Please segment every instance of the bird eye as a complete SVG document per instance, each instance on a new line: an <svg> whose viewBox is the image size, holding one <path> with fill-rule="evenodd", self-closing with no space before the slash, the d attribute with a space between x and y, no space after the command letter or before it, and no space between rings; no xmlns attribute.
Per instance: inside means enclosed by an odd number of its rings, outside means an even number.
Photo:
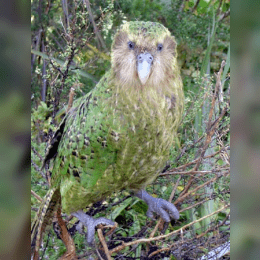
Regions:
<svg viewBox="0 0 260 260"><path fill-rule="evenodd" d="M130 48L131 50L134 49L134 43L130 41L128 43L129 50Z"/></svg>
<svg viewBox="0 0 260 260"><path fill-rule="evenodd" d="M162 44L158 44L157 49L159 51L161 51L163 49L163 45Z"/></svg>

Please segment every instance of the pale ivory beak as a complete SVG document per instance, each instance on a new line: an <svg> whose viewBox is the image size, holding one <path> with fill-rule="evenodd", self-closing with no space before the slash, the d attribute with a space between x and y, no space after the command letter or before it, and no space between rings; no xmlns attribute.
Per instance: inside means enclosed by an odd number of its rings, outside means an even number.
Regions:
<svg viewBox="0 0 260 260"><path fill-rule="evenodd" d="M142 53L137 56L137 70L139 78L143 86L146 83L149 77L151 70L151 65L153 60L153 56L149 53Z"/></svg>

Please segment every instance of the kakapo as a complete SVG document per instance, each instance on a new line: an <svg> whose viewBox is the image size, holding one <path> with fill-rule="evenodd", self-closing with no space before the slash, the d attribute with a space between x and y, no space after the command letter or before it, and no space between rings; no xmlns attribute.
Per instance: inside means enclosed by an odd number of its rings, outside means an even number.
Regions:
<svg viewBox="0 0 260 260"><path fill-rule="evenodd" d="M85 214L82 210L92 203L99 201L116 192L125 189L133 190L139 198L143 199L148 205L147 216L151 217L153 212L158 213L167 223L172 218L179 219L179 213L174 205L162 199L154 198L144 190L147 185L153 182L163 168L169 156L169 151L174 142L183 111L184 97L181 77L177 62L176 41L167 28L157 22L142 22L137 21L124 23L116 33L112 44L111 57L111 69L107 71L95 88L90 92L76 101L61 123L52 140L44 161L44 165L51 160L53 164L50 189L47 193L32 224L31 236L32 242L32 253L37 260L42 234L52 217L52 213L60 206L65 213L75 215L88 229L88 242L92 243L94 238L95 226L101 223L106 224L115 223L105 218L95 219Z"/></svg>

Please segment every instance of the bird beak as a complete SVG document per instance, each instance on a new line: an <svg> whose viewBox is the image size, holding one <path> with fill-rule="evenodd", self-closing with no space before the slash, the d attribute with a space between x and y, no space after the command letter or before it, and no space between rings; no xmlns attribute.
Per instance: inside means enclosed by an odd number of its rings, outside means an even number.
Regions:
<svg viewBox="0 0 260 260"><path fill-rule="evenodd" d="M153 56L149 53L142 53L137 56L137 70L139 78L143 86L146 83L149 77L151 71L151 67L153 59Z"/></svg>

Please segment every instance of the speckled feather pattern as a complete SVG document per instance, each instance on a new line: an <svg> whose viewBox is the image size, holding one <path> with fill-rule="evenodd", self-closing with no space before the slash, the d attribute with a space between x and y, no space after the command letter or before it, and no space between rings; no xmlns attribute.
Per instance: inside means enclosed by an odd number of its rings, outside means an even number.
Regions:
<svg viewBox="0 0 260 260"><path fill-rule="evenodd" d="M104 76L93 91L80 99L66 116L63 123L62 132L53 164L52 173L52 188L60 188L62 208L64 212L69 213L77 211L114 193L123 189L129 189L138 190L143 188L154 180L163 167L169 156L169 149L174 143L176 132L183 111L183 99L182 84L177 65L176 52L176 43L167 29L160 24L147 22L131 22L123 25L116 34L112 48L112 68ZM154 67L150 78L145 86L140 85L135 70L135 63L131 61L137 53L130 53L126 46L129 40L135 42L136 48L135 52L141 52L146 49L155 56ZM160 53L156 52L157 43L164 43L165 49ZM131 66L125 71L124 66Z"/></svg>

